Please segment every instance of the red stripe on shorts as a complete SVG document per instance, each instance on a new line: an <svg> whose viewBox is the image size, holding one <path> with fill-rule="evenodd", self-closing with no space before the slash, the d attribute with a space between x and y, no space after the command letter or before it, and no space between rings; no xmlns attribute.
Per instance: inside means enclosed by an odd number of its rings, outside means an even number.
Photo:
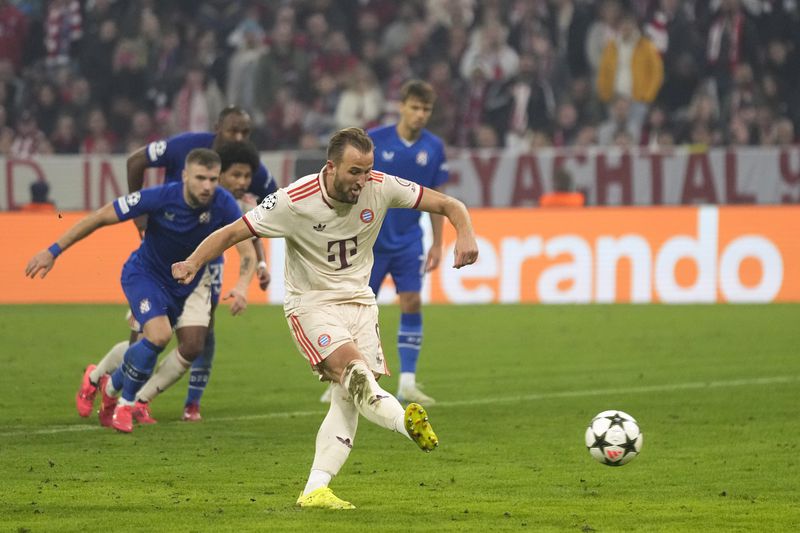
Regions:
<svg viewBox="0 0 800 533"><path fill-rule="evenodd" d="M299 343L303 348L309 358L310 364L314 366L322 362L323 359L312 343L305 334L299 321L295 315L290 315L290 320L292 321L294 334Z"/></svg>

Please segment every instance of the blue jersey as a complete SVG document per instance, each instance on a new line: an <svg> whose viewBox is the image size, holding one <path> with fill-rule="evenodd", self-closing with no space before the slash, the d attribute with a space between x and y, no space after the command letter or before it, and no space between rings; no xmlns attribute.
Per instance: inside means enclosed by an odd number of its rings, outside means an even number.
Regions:
<svg viewBox="0 0 800 533"><path fill-rule="evenodd" d="M444 146L441 140L427 130L423 130L419 138L410 145L399 136L395 124L369 130L368 134L372 139L375 146L374 168L379 171L413 181L425 187L436 188L447 181L448 175ZM374 247L375 253L389 253L403 250L422 239L422 230L419 224L420 212L412 209L389 209Z"/></svg>
<svg viewBox="0 0 800 533"><path fill-rule="evenodd" d="M146 148L146 155L149 167L165 167L165 183L176 181L181 181L186 157L192 149L205 148L211 149L216 135L207 131L202 133L183 133L164 140L155 141L148 144ZM253 176L249 191L259 198L259 202L268 195L276 191L277 187L275 179L264 165L260 163L257 171Z"/></svg>
<svg viewBox="0 0 800 533"><path fill-rule="evenodd" d="M241 211L233 196L222 187L218 187L209 205L196 208L190 207L183 197L183 183L171 183L167 185L144 189L119 198L113 203L118 219L122 221L148 214L148 227L141 245L131 255L127 262L134 262L157 278L173 296L184 296L190 294L203 274L199 272L190 285L179 285L171 275L171 264L186 259L204 239L214 231L241 218Z"/></svg>

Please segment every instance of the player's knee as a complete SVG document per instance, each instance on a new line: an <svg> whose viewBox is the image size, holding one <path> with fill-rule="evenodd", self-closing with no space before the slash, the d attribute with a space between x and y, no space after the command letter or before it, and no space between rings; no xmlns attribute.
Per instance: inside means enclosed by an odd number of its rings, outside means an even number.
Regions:
<svg viewBox="0 0 800 533"><path fill-rule="evenodd" d="M421 310L421 295L417 292L402 292L399 294L401 311L403 313L419 313Z"/></svg>
<svg viewBox="0 0 800 533"><path fill-rule="evenodd" d="M205 342L194 339L191 339L179 342L178 349L182 357L188 361L192 362L200 356L204 349Z"/></svg>
<svg viewBox="0 0 800 533"><path fill-rule="evenodd" d="M356 360L350 362L345 368L343 374L343 382L350 396L358 402L371 394L371 381L372 372L363 360Z"/></svg>

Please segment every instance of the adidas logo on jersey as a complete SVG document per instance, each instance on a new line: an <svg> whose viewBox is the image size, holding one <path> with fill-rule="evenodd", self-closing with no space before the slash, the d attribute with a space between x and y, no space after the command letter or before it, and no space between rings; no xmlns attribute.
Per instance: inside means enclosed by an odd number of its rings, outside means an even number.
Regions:
<svg viewBox="0 0 800 533"><path fill-rule="evenodd" d="M319 232L323 231L326 227L326 225L320 223L314 226L313 225L313 229Z"/></svg>

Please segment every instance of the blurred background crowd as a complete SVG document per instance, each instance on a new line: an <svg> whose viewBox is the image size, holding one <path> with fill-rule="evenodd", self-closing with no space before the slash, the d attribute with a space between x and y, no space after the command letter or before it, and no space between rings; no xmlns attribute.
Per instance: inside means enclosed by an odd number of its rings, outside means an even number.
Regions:
<svg viewBox="0 0 800 533"><path fill-rule="evenodd" d="M242 0L0 0L0 154L22 158L41 153L123 153L179 131L211 131L218 112L230 102L249 110L254 122L253 140L260 149L315 149L325 145L331 131L349 125L372 126L395 119L400 85L412 76L427 79L439 95L429 127L450 146L535 148L549 146L784 145L794 143L800 118L800 4L797 0L363 0L292 0L263 2Z"/></svg>

